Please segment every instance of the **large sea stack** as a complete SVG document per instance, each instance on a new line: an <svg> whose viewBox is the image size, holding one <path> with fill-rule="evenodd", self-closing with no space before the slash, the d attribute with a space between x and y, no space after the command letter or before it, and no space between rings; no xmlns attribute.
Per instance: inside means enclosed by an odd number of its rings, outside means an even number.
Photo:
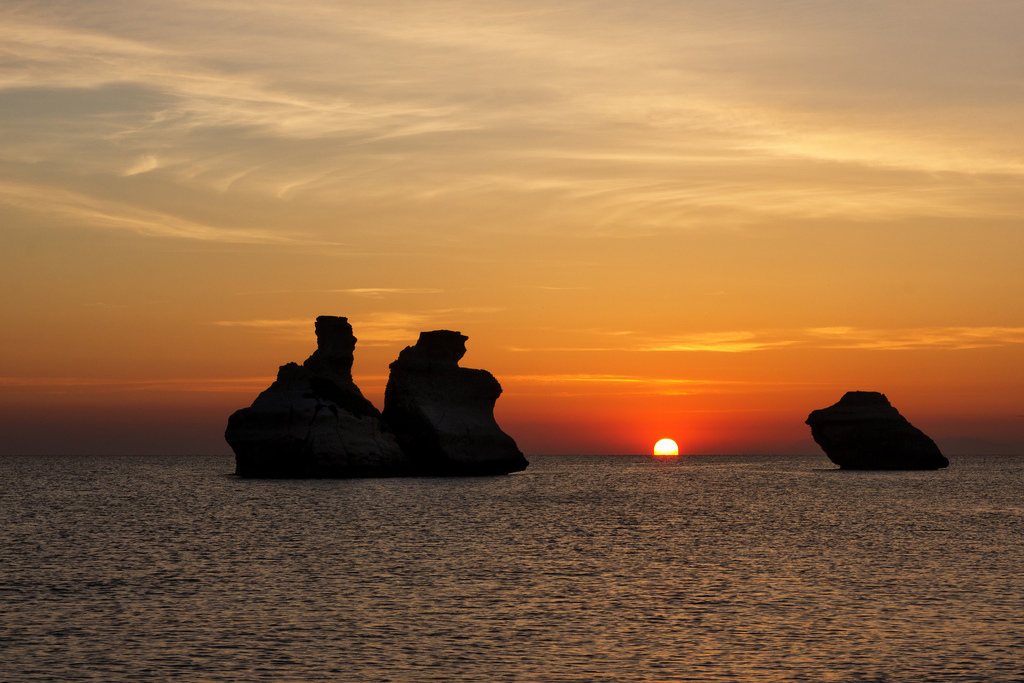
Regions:
<svg viewBox="0 0 1024 683"><path fill-rule="evenodd" d="M401 450L395 437L385 425L377 408L363 396L352 380L351 371L356 340L346 317L320 316L315 323L318 348L303 364L289 363L280 367L276 381L258 396L250 407L236 411L229 419L225 438L236 454L236 474L245 477L275 478L296 477L354 477L397 476L410 473L410 462Z"/></svg>
<svg viewBox="0 0 1024 683"><path fill-rule="evenodd" d="M825 452L829 459L843 469L874 470L929 470L943 468L949 464L932 439L909 423L889 402L885 395L878 392L851 391L846 393L838 402L830 407L813 411L805 421L811 428L813 438Z"/></svg>
<svg viewBox="0 0 1024 683"><path fill-rule="evenodd" d="M401 447L419 473L450 475L492 475L524 470L529 464L512 438L501 430L494 418L494 405L502 390L497 380L487 370L460 368L458 362L465 354L467 337L455 331L439 330L421 333L416 345L405 348L390 366L391 371L385 394L384 419L397 436Z"/></svg>

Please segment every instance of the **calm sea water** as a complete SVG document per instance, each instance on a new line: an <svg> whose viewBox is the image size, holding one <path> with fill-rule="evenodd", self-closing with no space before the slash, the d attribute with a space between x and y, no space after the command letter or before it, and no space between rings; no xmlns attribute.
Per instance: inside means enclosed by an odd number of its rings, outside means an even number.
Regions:
<svg viewBox="0 0 1024 683"><path fill-rule="evenodd" d="M1024 681L1024 457L953 457L949 469L933 472L839 472L823 457L685 457L669 460L623 457L534 457L526 473L494 478L307 481L244 481L233 477L230 457L0 457L0 681L539 681Z"/></svg>

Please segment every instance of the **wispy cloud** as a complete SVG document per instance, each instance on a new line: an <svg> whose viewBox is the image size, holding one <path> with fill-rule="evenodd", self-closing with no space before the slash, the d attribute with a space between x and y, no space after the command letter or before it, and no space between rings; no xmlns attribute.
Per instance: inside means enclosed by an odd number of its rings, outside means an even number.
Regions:
<svg viewBox="0 0 1024 683"><path fill-rule="evenodd" d="M543 393L561 395L574 395L593 391L612 390L616 393L633 393L675 395L685 395L691 393L695 387L706 388L720 383L712 381L665 378L654 378L624 375L598 374L529 374L527 375L504 375L499 379L504 385L517 387L518 392L524 386L532 386L543 387Z"/></svg>
<svg viewBox="0 0 1024 683"><path fill-rule="evenodd" d="M213 7L187 2L147 4L130 20L114 8L67 11L58 22L51 12L27 6L0 14L0 36L6 51L0 89L80 92L117 87L155 93L154 101L115 104L102 116L78 115L77 126L36 124L36 142L9 141L29 158L69 158L69 144L106 144L104 153L76 159L87 166L107 155L111 174L132 176L157 170L179 180L224 191L237 186L282 200L309 197L339 203L407 197L436 202L448 197L502 197L510 206L523 207L522 197L560 197L564 212L583 211L582 223L611 233L748 223L764 215L871 218L901 216L1017 215L1022 208L1011 187L980 187L959 176L1009 175L1011 186L1024 171L1018 147L1004 143L1021 125L1017 102L1008 97L964 107L962 98L940 99L948 84L926 88L936 70L924 59L914 83L922 92L901 87L888 63L908 64L905 45L883 41L886 52L865 55L856 90L839 92L834 70L847 68L859 34L842 30L852 20L873 36L879 16L891 15L895 26L908 18L894 9L842 12L813 7L807 16L753 9L725 23L716 12L699 6L654 4L628 10L609 4L558 7L448 2L403 10L403 21L396 23L394 3L357 4L313 1L298 16L288 2L218 3ZM964 84L978 84L977 74L950 60L943 44L920 31L916 46ZM943 115L923 117L890 101L895 87L903 99L918 97ZM1013 75L1012 62L991 55L983 74ZM994 16L1014 12L987 6Z"/></svg>
<svg viewBox="0 0 1024 683"><path fill-rule="evenodd" d="M609 392L617 394L678 396L682 395L720 393L738 393L804 389L811 384L806 383L684 378L672 377L654 377L639 375L595 374L585 373L567 374L554 373L550 374L513 374L500 376L499 381L508 388L513 388L516 393L536 391L549 395L569 396Z"/></svg>
<svg viewBox="0 0 1024 683"><path fill-rule="evenodd" d="M795 329L759 330L740 330L651 337L628 331L611 332L587 331L590 335L619 338L615 345L531 346L508 346L505 351L522 353L553 352L621 352L686 352L745 353L787 348L812 348L866 350L914 350L918 349L961 350L1024 344L1024 328L991 326L973 327L932 327L893 329L872 329L843 326ZM579 377L606 377L601 375Z"/></svg>
<svg viewBox="0 0 1024 683"><path fill-rule="evenodd" d="M206 57L237 58L240 46L225 35L217 47L175 43L168 33L148 41L122 37L83 27L6 17L0 29L10 65L18 67L0 70L0 88L96 88L113 84L138 83L173 97L173 108L163 111L144 129L123 131L128 138L133 133L159 134L169 126L186 130L201 127L259 128L284 137L310 138L347 131L379 136L383 124L395 131L419 118L442 118L452 107L431 107L394 101L375 104L356 104L352 99L323 92L304 92L278 80L275 72L263 64L243 72L212 66ZM107 29L116 31L118 22L112 17ZM260 61L257 55L249 52L246 59ZM174 14L175 8L168 5L168 14Z"/></svg>
<svg viewBox="0 0 1024 683"><path fill-rule="evenodd" d="M235 292L235 296L262 296L270 294L320 294L324 293L335 294L351 294L371 298L383 298L388 295L394 294L399 295L423 295L444 293L443 289L429 288L398 288L364 287L362 288L320 289L283 289Z"/></svg>
<svg viewBox="0 0 1024 683"><path fill-rule="evenodd" d="M397 343L414 344L418 338L419 332L427 329L431 329L436 318L435 314L429 313L378 312L350 318L354 328L354 332L360 343L371 346L388 345Z"/></svg>
<svg viewBox="0 0 1024 683"><path fill-rule="evenodd" d="M272 329L270 330L304 327L302 328L312 328L314 321L309 319L253 319L249 320L234 320L216 321L211 324L224 327L246 327L260 329Z"/></svg>
<svg viewBox="0 0 1024 683"><path fill-rule="evenodd" d="M748 352L787 347L876 350L907 350L926 349L959 350L1024 344L1024 328L1008 327L935 327L896 329L869 329L839 326L791 330L739 331L698 334L654 339L639 345L639 351L673 351Z"/></svg>
<svg viewBox="0 0 1024 683"><path fill-rule="evenodd" d="M844 327L811 328L806 331L810 343L830 348L893 350L938 349L959 350L1006 346L1024 344L1024 327L993 327L936 327L895 330L877 329L863 329Z"/></svg>
<svg viewBox="0 0 1024 683"><path fill-rule="evenodd" d="M119 202L101 199L61 188L0 181L0 202L17 208L60 218L79 226L84 225L94 229L123 230L159 237L230 243L283 244L324 244L316 241L304 241L301 236L284 235L264 230L228 228L192 221L168 214L136 207Z"/></svg>
<svg viewBox="0 0 1024 683"><path fill-rule="evenodd" d="M218 327L247 329L258 333L263 337L278 342L286 343L297 342L315 343L314 331L315 319L291 318L289 319L266 319L224 320L214 321L210 324Z"/></svg>
<svg viewBox="0 0 1024 683"><path fill-rule="evenodd" d="M134 163L130 167L124 171L123 175L127 177L141 174L149 172L159 167L159 161L154 155L143 155Z"/></svg>
<svg viewBox="0 0 1024 683"><path fill-rule="evenodd" d="M169 392L236 393L266 388L273 377L216 378L126 379L71 377L34 377L0 376L0 389L12 389L39 390L47 392L119 392L142 391Z"/></svg>
<svg viewBox="0 0 1024 683"><path fill-rule="evenodd" d="M730 331L730 332L694 334L655 340L641 346L639 350L648 351L703 351L732 353L756 351L793 345L798 342L794 340L771 338L762 333L747 331Z"/></svg>
<svg viewBox="0 0 1024 683"><path fill-rule="evenodd" d="M572 353L622 351L631 349L627 346L611 347L613 346L580 346L508 346L504 347L506 351L517 353L552 352L556 352L563 353L567 352Z"/></svg>
<svg viewBox="0 0 1024 683"><path fill-rule="evenodd" d="M346 289L321 290L325 292L353 294L373 298L381 298L387 295L394 294L435 294L444 292L440 289L430 288L350 288Z"/></svg>
<svg viewBox="0 0 1024 683"><path fill-rule="evenodd" d="M597 374L580 373L576 374L538 374L508 375L503 378L510 381L529 383L560 383L637 384L653 382L658 382L676 384L687 384L700 383L694 380L657 380L635 376L604 374Z"/></svg>

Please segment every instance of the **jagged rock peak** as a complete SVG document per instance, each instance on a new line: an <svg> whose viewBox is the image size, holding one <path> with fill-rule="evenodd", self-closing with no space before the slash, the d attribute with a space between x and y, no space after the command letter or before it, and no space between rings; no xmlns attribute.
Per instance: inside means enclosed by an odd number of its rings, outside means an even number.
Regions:
<svg viewBox="0 0 1024 683"><path fill-rule="evenodd" d="M869 391L848 391L844 395L833 407L892 407L890 402L885 395L879 392Z"/></svg>
<svg viewBox="0 0 1024 683"><path fill-rule="evenodd" d="M829 458L843 469L884 469L888 470L937 469L948 466L948 462L931 439L905 419L883 394L876 392L852 391L846 393L835 405L811 412L806 421L812 431L812 436Z"/></svg>
<svg viewBox="0 0 1024 683"><path fill-rule="evenodd" d="M352 327L345 316L318 316L315 321L314 326L318 349L327 352L339 352L353 353L357 340L354 336Z"/></svg>
<svg viewBox="0 0 1024 683"><path fill-rule="evenodd" d="M846 392L836 405L882 405L891 406L890 402L885 395L879 392L854 390Z"/></svg>
<svg viewBox="0 0 1024 683"><path fill-rule="evenodd" d="M329 377L340 383L352 382L351 370L354 360L354 350L357 340L346 317L334 316L320 316L316 318L314 327L317 340L317 349L304 361L303 366L315 373Z"/></svg>
<svg viewBox="0 0 1024 683"><path fill-rule="evenodd" d="M422 366L437 365L455 367L465 354L468 337L457 331L443 330L420 332L416 345L407 347L401 351L397 360L391 364L392 369L397 364L407 366Z"/></svg>

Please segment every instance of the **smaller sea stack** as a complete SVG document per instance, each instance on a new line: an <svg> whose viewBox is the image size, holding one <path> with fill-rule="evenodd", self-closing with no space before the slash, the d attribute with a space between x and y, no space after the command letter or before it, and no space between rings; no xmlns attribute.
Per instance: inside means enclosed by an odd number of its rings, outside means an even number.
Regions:
<svg viewBox="0 0 1024 683"><path fill-rule="evenodd" d="M884 394L877 392L853 391L846 393L835 405L811 412L805 423L810 426L814 440L824 451L828 458L842 469L871 470L931 470L946 467L949 463L931 438L909 423L890 403Z"/></svg>
<svg viewBox="0 0 1024 683"><path fill-rule="evenodd" d="M421 333L416 345L405 348L390 366L391 372L386 388L383 419L395 434L402 449L411 462L415 471L422 474L452 476L505 474L526 469L528 462L511 437L501 430L494 418L493 409L502 389L493 375L485 370L459 367L458 362L465 354L467 337L456 331L438 330Z"/></svg>

